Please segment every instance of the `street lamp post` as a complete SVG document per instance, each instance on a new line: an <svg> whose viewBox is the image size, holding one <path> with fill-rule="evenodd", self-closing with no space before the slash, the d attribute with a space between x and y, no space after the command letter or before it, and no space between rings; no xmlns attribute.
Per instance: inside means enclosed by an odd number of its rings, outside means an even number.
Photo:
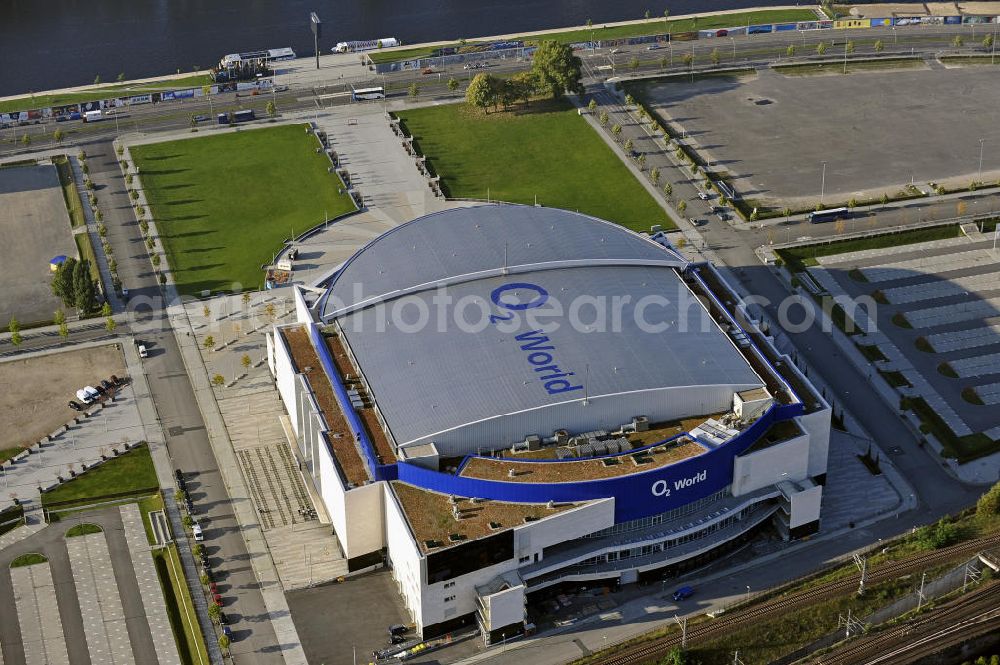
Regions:
<svg viewBox="0 0 1000 665"><path fill-rule="evenodd" d="M982 182L982 176L983 154L985 138L979 138L980 145L979 164L977 179L977 182Z"/></svg>
<svg viewBox="0 0 1000 665"><path fill-rule="evenodd" d="M735 37L731 36L730 37L732 43L733 51L733 60L735 63L736 57L736 46Z"/></svg>
<svg viewBox="0 0 1000 665"><path fill-rule="evenodd" d="M746 602L749 603L750 597L750 592L751 588L748 584L746 587Z"/></svg>
<svg viewBox="0 0 1000 665"><path fill-rule="evenodd" d="M825 177L827 162L823 160L822 164L821 191L820 204L822 205L824 200L825 192Z"/></svg>

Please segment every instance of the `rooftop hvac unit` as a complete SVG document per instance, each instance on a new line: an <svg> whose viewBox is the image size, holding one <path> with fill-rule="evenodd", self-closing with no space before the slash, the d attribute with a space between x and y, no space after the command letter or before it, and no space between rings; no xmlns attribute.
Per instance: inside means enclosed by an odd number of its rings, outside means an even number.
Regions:
<svg viewBox="0 0 1000 665"><path fill-rule="evenodd" d="M649 431L649 420L647 416L642 415L632 418L632 424L634 425L636 433L637 432Z"/></svg>
<svg viewBox="0 0 1000 665"><path fill-rule="evenodd" d="M514 478L516 475L515 469L511 468L509 469L508 470L508 474L507 474L509 478Z"/></svg>
<svg viewBox="0 0 1000 665"><path fill-rule="evenodd" d="M538 450L541 446L542 441L540 436L536 435L531 435L525 438L525 443L527 444L528 450L535 451L533 450Z"/></svg>
<svg viewBox="0 0 1000 665"><path fill-rule="evenodd" d="M554 437L556 441L557 445L562 445L566 444L569 440L569 435L567 430L563 429L559 429L554 432Z"/></svg>
<svg viewBox="0 0 1000 665"><path fill-rule="evenodd" d="M606 443L602 441L592 440L588 443L592 447L594 455L600 455L607 454L608 450Z"/></svg>

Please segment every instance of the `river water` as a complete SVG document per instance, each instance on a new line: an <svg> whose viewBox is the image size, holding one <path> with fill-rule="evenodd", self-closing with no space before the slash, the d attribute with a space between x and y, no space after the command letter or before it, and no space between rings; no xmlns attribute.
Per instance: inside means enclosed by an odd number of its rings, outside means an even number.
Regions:
<svg viewBox="0 0 1000 665"><path fill-rule="evenodd" d="M469 0L191 0L0 0L0 96L92 83L96 75L109 82L122 72L131 79L213 66L225 53L291 45L301 57L312 54L312 38L308 22L309 12L316 11L324 22L321 49L326 52L338 41L396 37L407 43L463 38L578 25L590 18L596 23L642 18L646 10L659 17L667 6L673 14L789 3L785 0L726 0L719 2L689 0Z"/></svg>

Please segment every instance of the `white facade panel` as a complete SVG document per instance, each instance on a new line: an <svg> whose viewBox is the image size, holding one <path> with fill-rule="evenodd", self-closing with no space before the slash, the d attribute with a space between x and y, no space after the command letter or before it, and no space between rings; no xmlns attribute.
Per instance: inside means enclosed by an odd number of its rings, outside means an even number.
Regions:
<svg viewBox="0 0 1000 665"><path fill-rule="evenodd" d="M422 612L424 583L424 561L417 544L413 537L402 510L388 482L375 485L383 491L383 503L385 510L385 528L388 558L392 566L392 574L413 621L417 624L418 630L422 630L424 625L428 625L424 620Z"/></svg>
<svg viewBox="0 0 1000 665"><path fill-rule="evenodd" d="M345 498L347 517L347 544L345 554L350 558L378 551L385 546L385 512L383 504L383 481L354 488L348 491Z"/></svg>
<svg viewBox="0 0 1000 665"><path fill-rule="evenodd" d="M817 477L827 472L830 437L831 419L831 408L824 409L798 417L799 425L808 433L810 441L809 450L808 472L810 477Z"/></svg>
<svg viewBox="0 0 1000 665"><path fill-rule="evenodd" d="M489 630L494 630L517 623L523 622L525 614L525 585L519 585L490 595L486 599L489 611Z"/></svg>
<svg viewBox="0 0 1000 665"><path fill-rule="evenodd" d="M792 495L791 498L791 509L789 521L790 528L795 528L818 520L820 516L822 494L823 486L815 485L810 488Z"/></svg>
<svg viewBox="0 0 1000 665"><path fill-rule="evenodd" d="M514 529L514 544L515 556L519 559L523 557L531 557L533 562L535 553L539 554L539 561L543 549L561 543L579 538L614 525L614 500L610 498L586 504L568 511L562 512L540 521L523 524Z"/></svg>
<svg viewBox="0 0 1000 665"><path fill-rule="evenodd" d="M734 461L734 472L732 490L733 496L739 496L785 481L799 481L808 477L809 446L809 434L804 434L781 443L767 447L760 451L737 457Z"/></svg>
<svg viewBox="0 0 1000 665"><path fill-rule="evenodd" d="M313 322L312 314L305 300L301 287L297 286L292 287L296 316L296 321L299 323L309 323Z"/></svg>
<svg viewBox="0 0 1000 665"><path fill-rule="evenodd" d="M299 428L298 409L295 386L295 370L288 347L282 335L276 331L267 337L273 342L273 369L277 388L290 418L293 427L298 435Z"/></svg>
<svg viewBox="0 0 1000 665"><path fill-rule="evenodd" d="M321 497L330 516L337 538L346 554L348 547L347 539L348 531L348 516L345 495L345 489L335 465L331 452L324 442L318 442L316 458Z"/></svg>

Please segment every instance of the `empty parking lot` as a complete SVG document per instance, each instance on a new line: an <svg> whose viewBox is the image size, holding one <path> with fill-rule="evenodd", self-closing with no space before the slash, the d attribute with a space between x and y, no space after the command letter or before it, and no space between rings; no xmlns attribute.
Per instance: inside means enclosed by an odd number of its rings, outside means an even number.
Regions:
<svg viewBox="0 0 1000 665"><path fill-rule="evenodd" d="M1000 137L995 114L983 111L1000 106L1000 72L983 68L946 69L926 67L824 76L787 76L766 68L751 76L712 76L689 83L685 79L657 80L642 87L644 100L680 129L714 169L731 172L736 189L746 198L777 207L804 208L816 204L823 189L825 205L843 204L850 198L891 196L912 181L965 184L978 176L980 139L985 139L983 181L995 181L1000 171Z"/></svg>
<svg viewBox="0 0 1000 665"><path fill-rule="evenodd" d="M50 288L49 262L54 256L61 255L76 257L77 251L56 168L51 165L0 168L0 244L0 259L4 272L4 288L0 297L0 319L5 327L12 316L16 316L22 323L51 321L55 310L63 305L52 294Z"/></svg>

